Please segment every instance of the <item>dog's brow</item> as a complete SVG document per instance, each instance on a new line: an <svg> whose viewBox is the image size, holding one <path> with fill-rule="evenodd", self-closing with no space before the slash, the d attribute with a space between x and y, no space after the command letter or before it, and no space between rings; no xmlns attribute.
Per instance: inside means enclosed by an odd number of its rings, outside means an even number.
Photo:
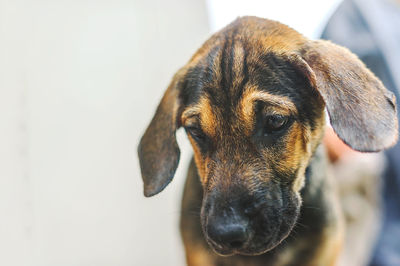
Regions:
<svg viewBox="0 0 400 266"><path fill-rule="evenodd" d="M253 125L254 109L254 105L256 101L261 101L272 107L280 112L288 115L293 114L297 114L297 109L293 102L289 100L289 97L274 95L267 92L260 91L254 88L248 88L243 94L241 98L239 106L240 110L238 110L241 115L242 119L246 123L249 133Z"/></svg>
<svg viewBox="0 0 400 266"><path fill-rule="evenodd" d="M271 94L267 92L261 91L254 89L249 89L243 93L240 103L240 106L245 116L252 114L253 110L253 106L255 101L261 101L267 104L280 109L285 112L289 114L297 114L297 109L295 105L288 97Z"/></svg>
<svg viewBox="0 0 400 266"><path fill-rule="evenodd" d="M189 124L193 124L199 121L200 119L200 111L197 107L193 107L189 109L187 109L182 113L181 120L181 124L184 126L188 126Z"/></svg>
<svg viewBox="0 0 400 266"><path fill-rule="evenodd" d="M205 132L212 136L215 134L215 127L217 123L211 107L209 99L206 97L202 97L196 105L190 107L183 112L181 118L182 125L188 124L196 120L200 122L202 127Z"/></svg>
<svg viewBox="0 0 400 266"><path fill-rule="evenodd" d="M288 97L275 95L260 91L257 91L252 93L248 99L249 100L253 102L256 101L262 101L273 106L287 111L292 114L296 112L296 108L293 102L288 99Z"/></svg>

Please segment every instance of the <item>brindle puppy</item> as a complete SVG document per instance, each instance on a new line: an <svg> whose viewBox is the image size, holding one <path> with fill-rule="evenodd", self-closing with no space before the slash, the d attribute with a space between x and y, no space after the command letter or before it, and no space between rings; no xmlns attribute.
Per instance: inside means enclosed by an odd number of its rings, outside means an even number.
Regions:
<svg viewBox="0 0 400 266"><path fill-rule="evenodd" d="M141 141L138 149L143 180L145 196L152 196L163 190L172 179L178 164L180 154L175 135L177 128L184 127L194 149L194 161L190 166L182 204L181 229L189 265L334 265L341 248L343 231L340 208L332 181L325 173L325 154L320 144L324 132L326 107L333 128L339 137L352 148L359 151L378 151L393 145L397 139L397 122L395 98L369 70L348 50L326 41L311 41L290 28L277 22L253 17L244 17L238 19L210 38L174 77ZM200 221L192 212L201 209Z"/></svg>

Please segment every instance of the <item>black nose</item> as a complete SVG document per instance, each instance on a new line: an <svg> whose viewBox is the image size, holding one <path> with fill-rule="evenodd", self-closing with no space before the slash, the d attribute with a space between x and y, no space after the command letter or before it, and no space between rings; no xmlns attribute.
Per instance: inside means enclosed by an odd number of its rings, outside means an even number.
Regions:
<svg viewBox="0 0 400 266"><path fill-rule="evenodd" d="M208 228L208 234L211 239L218 244L228 248L239 248L243 246L248 238L247 223L243 221L227 222L222 220L209 223Z"/></svg>

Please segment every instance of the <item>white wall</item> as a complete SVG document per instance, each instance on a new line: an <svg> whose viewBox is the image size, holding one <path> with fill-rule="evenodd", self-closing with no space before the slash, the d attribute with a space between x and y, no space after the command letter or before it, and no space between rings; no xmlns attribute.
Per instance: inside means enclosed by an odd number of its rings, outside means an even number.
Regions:
<svg viewBox="0 0 400 266"><path fill-rule="evenodd" d="M212 0L206 0L210 15L210 22L212 31L218 30L239 16L251 15L263 17L279 21L288 25L306 36L310 38L318 38L320 35L325 24L338 5L343 1L341 0L303 0L299 1L293 0Z"/></svg>
<svg viewBox="0 0 400 266"><path fill-rule="evenodd" d="M142 193L142 184L136 154L136 148L139 138L150 119L161 96L174 72L187 61L208 35L208 26L204 2L197 0L170 0L56 1L0 0L0 246L0 265L47 265L51 266L96 265L182 265L184 261L182 246L178 232L178 218L183 179L182 173L186 170L189 152L184 152L181 166L174 182L160 195L146 200Z"/></svg>

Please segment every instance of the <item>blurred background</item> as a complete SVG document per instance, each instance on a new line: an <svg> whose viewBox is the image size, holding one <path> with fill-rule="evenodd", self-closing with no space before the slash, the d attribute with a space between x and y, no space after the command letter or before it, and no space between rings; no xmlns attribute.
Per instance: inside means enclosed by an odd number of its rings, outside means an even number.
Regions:
<svg viewBox="0 0 400 266"><path fill-rule="evenodd" d="M182 150L181 162L173 182L160 194L151 198L143 198L142 183L136 152L138 141L147 126L164 91L176 70L181 67L210 35L241 15L254 15L282 21L312 39L319 38L327 22L341 1L337 0L282 0L278 1L198 0L55 0L0 0L0 265L14 266L27 265L51 266L154 265L185 265L184 254L178 228L179 209L185 173L191 154L191 149L183 133L178 131L178 141Z"/></svg>

